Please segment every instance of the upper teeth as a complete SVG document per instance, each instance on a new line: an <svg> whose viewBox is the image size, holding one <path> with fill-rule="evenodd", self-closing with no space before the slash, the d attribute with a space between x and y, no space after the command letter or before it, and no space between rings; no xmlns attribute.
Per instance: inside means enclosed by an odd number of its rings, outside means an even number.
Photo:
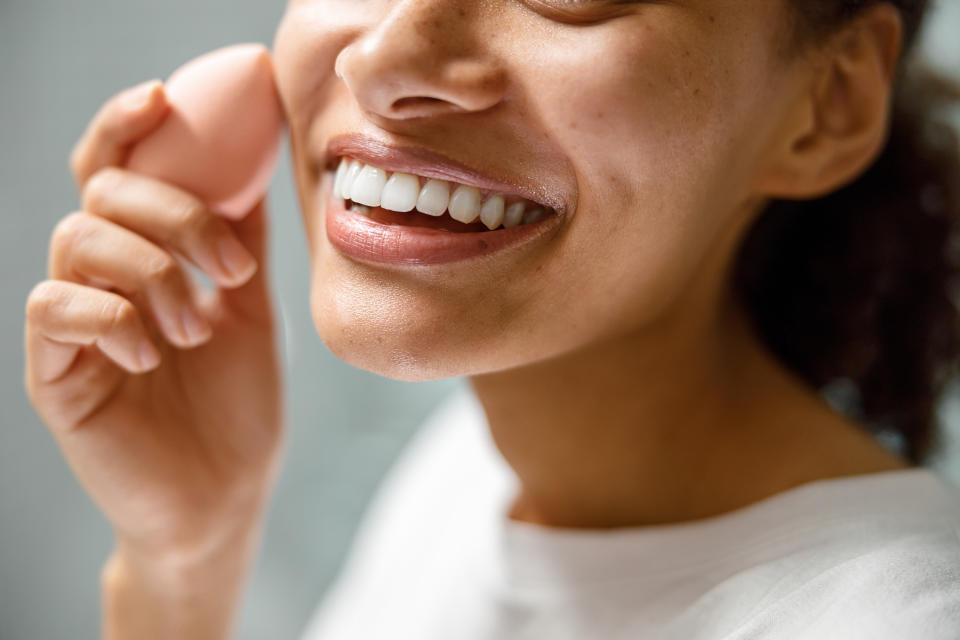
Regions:
<svg viewBox="0 0 960 640"><path fill-rule="evenodd" d="M416 175L397 172L390 174L382 169L343 157L334 177L333 195L367 207L379 207L398 212L408 212L414 209L428 215L439 216L447 212L454 219L467 224L480 220L490 231L502 225L507 228L538 220L545 213L543 208L524 200L517 201L507 204L507 196L491 194L484 201L477 187L447 182L443 180L422 178Z"/></svg>

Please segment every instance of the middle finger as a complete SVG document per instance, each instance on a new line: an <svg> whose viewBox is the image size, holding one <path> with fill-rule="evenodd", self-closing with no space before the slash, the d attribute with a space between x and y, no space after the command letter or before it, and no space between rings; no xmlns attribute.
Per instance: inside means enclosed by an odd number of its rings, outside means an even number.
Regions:
<svg viewBox="0 0 960 640"><path fill-rule="evenodd" d="M238 239L228 223L208 210L198 198L174 186L147 176L121 169L110 167L97 172L87 183L83 192L84 210L103 217L144 237L156 244L177 251L221 286L236 287L245 284L257 269L256 260Z"/></svg>

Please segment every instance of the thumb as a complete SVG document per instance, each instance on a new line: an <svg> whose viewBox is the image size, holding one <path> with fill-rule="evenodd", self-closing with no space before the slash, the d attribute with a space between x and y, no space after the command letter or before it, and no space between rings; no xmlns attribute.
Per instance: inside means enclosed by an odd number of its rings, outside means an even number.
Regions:
<svg viewBox="0 0 960 640"><path fill-rule="evenodd" d="M240 221L230 222L238 238L256 260L257 269L248 281L239 287L230 289L219 289L221 302L235 312L253 321L268 323L272 321L272 303L268 267L268 211L265 197Z"/></svg>

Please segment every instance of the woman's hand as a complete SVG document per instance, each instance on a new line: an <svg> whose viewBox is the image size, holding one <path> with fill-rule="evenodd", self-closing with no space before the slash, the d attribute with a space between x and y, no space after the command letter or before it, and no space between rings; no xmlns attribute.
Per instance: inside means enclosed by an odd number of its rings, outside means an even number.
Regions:
<svg viewBox="0 0 960 640"><path fill-rule="evenodd" d="M177 611L164 624L202 604L204 595L171 591L214 588L201 575L229 581L220 608L232 609L243 582L276 466L282 438L280 375L275 323L265 267L265 210L262 202L241 221L233 224L207 210L197 198L171 185L120 168L129 148L160 125L169 108L161 84L153 81L124 92L104 104L73 151L70 166L82 193L82 210L66 216L55 226L50 243L48 279L31 290L26 307L26 387L34 406L51 431L81 483L113 525L118 547L104 574L106 587L136 592L159 604L168 599ZM216 285L213 291L203 290L185 268L184 260L201 269ZM214 621L204 629L183 622L178 637L221 630ZM128 606L127 612L143 624L172 612L146 612L139 619Z"/></svg>

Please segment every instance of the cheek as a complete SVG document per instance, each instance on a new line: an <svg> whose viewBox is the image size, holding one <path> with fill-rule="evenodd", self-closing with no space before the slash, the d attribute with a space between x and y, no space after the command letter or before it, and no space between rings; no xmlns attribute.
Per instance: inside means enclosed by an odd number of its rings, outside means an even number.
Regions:
<svg viewBox="0 0 960 640"><path fill-rule="evenodd" d="M618 329L652 320L676 296L685 291L713 245L724 240L723 229L739 211L744 182L734 169L742 113L735 102L736 82L706 48L684 47L682 29L673 30L669 41L643 25L635 37L598 38L593 46L557 47L552 51L577 51L553 66L564 71L549 79L532 80L542 90L536 93L537 108L552 140L572 159L579 187L578 204L556 260L557 280L571 292L591 291L592 316L617 324ZM609 64L611 60L632 60L631 64ZM551 87L577 87L574 92Z"/></svg>
<svg viewBox="0 0 960 640"><path fill-rule="evenodd" d="M287 112L292 134L302 132L309 124L309 119L324 105L329 103L337 86L334 66L338 54L360 28L351 12L321 11L323 3L309 2L292 2L275 34L273 51L278 89Z"/></svg>
<svg viewBox="0 0 960 640"><path fill-rule="evenodd" d="M553 125L552 135L570 156L581 179L582 196L601 195L606 202L631 202L641 193L659 200L646 205L685 202L693 196L690 187L696 188L729 129L718 76L721 72L706 61L706 52L686 49L683 44L663 41L650 27L641 27L638 35L631 39L620 37L603 39L592 48L577 47L578 57L562 61L563 74L549 82L554 87L576 87L576 91L560 91L542 96L545 110L552 110L545 120ZM600 64L609 60L632 61L618 64Z"/></svg>
<svg viewBox="0 0 960 640"><path fill-rule="evenodd" d="M319 5L326 3L292 1L289 5L274 37L273 55L277 85L287 117L293 169L305 231L313 261L318 250L319 228L323 218L316 214L326 205L316 201L315 194L320 193L318 181L328 181L328 176L319 170L309 156L306 148L318 113L333 101L338 82L334 70L336 57L356 26L344 19L348 12L335 12L328 18L319 11Z"/></svg>

